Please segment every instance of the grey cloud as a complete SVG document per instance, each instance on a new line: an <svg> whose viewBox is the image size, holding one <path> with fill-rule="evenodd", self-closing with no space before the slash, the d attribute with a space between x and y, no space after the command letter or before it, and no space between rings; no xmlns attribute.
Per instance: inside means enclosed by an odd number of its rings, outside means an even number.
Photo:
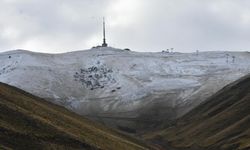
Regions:
<svg viewBox="0 0 250 150"><path fill-rule="evenodd" d="M0 5L0 51L20 48L46 52L62 52L83 49L87 49L102 42L101 27L101 20L102 16L106 16L107 20L107 38L109 45L121 48L129 47L134 50L141 51L160 51L167 48L173 47L177 50L183 52L199 50L249 50L250 46L247 41L250 37L250 12L249 10L250 2L246 0L234 1L236 0L173 0L107 0L74 0L70 1L66 0L24 0L20 1L16 0L1 0Z"/></svg>

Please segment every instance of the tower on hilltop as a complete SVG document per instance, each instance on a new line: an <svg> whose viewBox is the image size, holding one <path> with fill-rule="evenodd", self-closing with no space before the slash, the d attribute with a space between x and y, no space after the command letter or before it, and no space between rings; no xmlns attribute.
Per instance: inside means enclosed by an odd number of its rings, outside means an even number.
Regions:
<svg viewBox="0 0 250 150"><path fill-rule="evenodd" d="M103 40L102 47L107 47L108 45L106 42L106 37L105 24L105 18L103 16Z"/></svg>

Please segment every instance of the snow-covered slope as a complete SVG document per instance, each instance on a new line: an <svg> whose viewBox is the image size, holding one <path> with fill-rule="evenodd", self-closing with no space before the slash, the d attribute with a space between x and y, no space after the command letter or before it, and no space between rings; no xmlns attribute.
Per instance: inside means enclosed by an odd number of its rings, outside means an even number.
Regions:
<svg viewBox="0 0 250 150"><path fill-rule="evenodd" d="M51 101L64 106L80 114L87 115L100 121L104 121L120 127L127 126L133 127L135 123L143 124L149 121L153 122L171 119L181 115L192 108L227 84L249 73L250 73L250 53L246 52L203 52L198 54L194 53L140 53L127 51L108 47L109 48L103 48L59 54L45 54L19 50L2 53L0 55L0 81L18 87L36 95L47 99Z"/></svg>

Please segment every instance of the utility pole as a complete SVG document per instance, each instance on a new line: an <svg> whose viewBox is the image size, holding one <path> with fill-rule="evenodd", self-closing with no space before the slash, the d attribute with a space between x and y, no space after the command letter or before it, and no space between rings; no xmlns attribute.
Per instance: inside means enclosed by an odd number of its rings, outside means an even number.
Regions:
<svg viewBox="0 0 250 150"><path fill-rule="evenodd" d="M229 54L226 54L226 62L228 63Z"/></svg>

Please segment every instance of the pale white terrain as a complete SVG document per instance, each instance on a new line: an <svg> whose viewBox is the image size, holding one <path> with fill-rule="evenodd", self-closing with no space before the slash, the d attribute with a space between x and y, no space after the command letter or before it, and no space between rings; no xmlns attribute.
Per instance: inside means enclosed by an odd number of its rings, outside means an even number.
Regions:
<svg viewBox="0 0 250 150"><path fill-rule="evenodd" d="M22 50L18 50L6 52L0 54L0 81L20 88L31 93L66 107L80 114L85 115L98 120L121 126L132 126L138 122L142 124L148 121L155 122L175 118L185 113L226 85L249 73L250 73L250 52L226 52L218 51L214 52L186 53L142 53L134 52L106 47L108 48L98 48L61 54L50 54L36 53Z"/></svg>

